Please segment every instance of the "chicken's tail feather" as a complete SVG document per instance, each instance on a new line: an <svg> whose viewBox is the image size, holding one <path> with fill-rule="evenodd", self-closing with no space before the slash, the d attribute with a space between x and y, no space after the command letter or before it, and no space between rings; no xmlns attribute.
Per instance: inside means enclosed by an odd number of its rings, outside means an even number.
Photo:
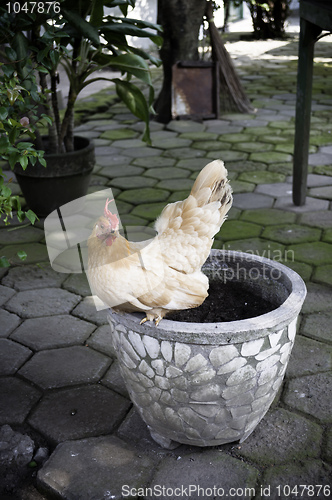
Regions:
<svg viewBox="0 0 332 500"><path fill-rule="evenodd" d="M220 223L232 205L232 191L227 179L227 170L221 160L215 160L207 165L200 173L197 178L191 191L191 195L197 200L197 204L199 207L203 207L214 202L220 202L219 211L221 218Z"/></svg>

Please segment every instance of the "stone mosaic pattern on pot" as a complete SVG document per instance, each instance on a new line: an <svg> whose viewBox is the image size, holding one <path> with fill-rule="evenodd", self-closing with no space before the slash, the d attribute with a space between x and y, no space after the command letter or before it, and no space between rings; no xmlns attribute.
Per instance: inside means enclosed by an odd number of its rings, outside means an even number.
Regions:
<svg viewBox="0 0 332 500"><path fill-rule="evenodd" d="M120 363L120 368L130 396L155 439L166 446L172 441L199 446L211 446L239 440L243 441L250 435L271 405L282 382L293 345L296 331L296 318L285 328L260 338L242 343L225 345L200 345L157 339L148 335L135 332L118 323L111 313L109 319L112 331L113 345Z"/></svg>

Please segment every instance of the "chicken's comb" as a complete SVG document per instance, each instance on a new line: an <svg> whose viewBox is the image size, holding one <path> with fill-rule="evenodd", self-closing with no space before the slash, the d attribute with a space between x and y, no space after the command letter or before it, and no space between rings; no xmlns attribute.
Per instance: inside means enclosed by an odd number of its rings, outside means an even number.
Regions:
<svg viewBox="0 0 332 500"><path fill-rule="evenodd" d="M112 214L108 208L108 205L115 199L109 199L107 198L104 210L104 216L108 219L109 219L112 225L112 226L116 226L119 224L119 220L116 214Z"/></svg>

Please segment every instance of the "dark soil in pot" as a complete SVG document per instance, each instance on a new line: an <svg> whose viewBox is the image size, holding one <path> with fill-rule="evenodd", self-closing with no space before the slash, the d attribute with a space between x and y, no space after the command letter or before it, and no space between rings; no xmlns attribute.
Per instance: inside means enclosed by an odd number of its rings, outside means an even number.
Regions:
<svg viewBox="0 0 332 500"><path fill-rule="evenodd" d="M185 310L168 314L166 318L175 321L179 321L199 323L209 323L233 321L246 319L262 315L275 309L280 304L275 304L268 300L264 299L260 296L255 294L252 290L244 288L242 284L234 282L228 282L225 284L218 283L211 281L209 288L209 295L199 307Z"/></svg>

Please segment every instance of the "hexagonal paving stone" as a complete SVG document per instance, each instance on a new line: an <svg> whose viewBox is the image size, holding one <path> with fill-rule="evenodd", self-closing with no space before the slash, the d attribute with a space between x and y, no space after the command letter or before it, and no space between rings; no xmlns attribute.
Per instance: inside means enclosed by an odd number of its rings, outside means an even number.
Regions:
<svg viewBox="0 0 332 500"><path fill-rule="evenodd" d="M95 325L69 315L59 315L47 317L26 319L9 337L29 347L35 351L82 344L90 335L95 330Z"/></svg>
<svg viewBox="0 0 332 500"><path fill-rule="evenodd" d="M259 170L259 171L244 172L240 174L239 179L244 181L251 182L256 184L260 184L277 183L282 182L286 179L284 175L273 172L267 171L263 171Z"/></svg>
<svg viewBox="0 0 332 500"><path fill-rule="evenodd" d="M19 243L28 243L41 241L44 237L44 232L40 229L35 227L29 226L27 227L23 227L16 230L11 229L0 229L0 245L3 244L3 245Z"/></svg>
<svg viewBox="0 0 332 500"><path fill-rule="evenodd" d="M328 243L332 243L332 228L325 230L323 236L322 241L324 241Z"/></svg>
<svg viewBox="0 0 332 500"><path fill-rule="evenodd" d="M233 151L223 150L222 149L215 151L211 151L206 155L210 160L214 160L219 158L223 160L225 163L235 161L242 160L244 161L248 159L248 153L241 152L237 151Z"/></svg>
<svg viewBox="0 0 332 500"><path fill-rule="evenodd" d="M122 192L118 197L118 199L129 202L135 205L139 205L147 203L153 203L165 201L169 196L170 192L162 189L152 188L143 188L141 189L136 189L135 191L127 190Z"/></svg>
<svg viewBox="0 0 332 500"><path fill-rule="evenodd" d="M48 439L57 444L64 441L89 437L94 437L106 434L111 434L127 413L131 405L130 400L125 398L105 387L98 385L92 385L71 389L65 389L46 395L39 403L37 407L29 418L29 424Z"/></svg>
<svg viewBox="0 0 332 500"><path fill-rule="evenodd" d="M332 200L332 186L325 186L321 187L318 187L309 189L309 195L315 197L330 200Z"/></svg>
<svg viewBox="0 0 332 500"><path fill-rule="evenodd" d="M0 332L0 337L8 337L11 332L18 326L21 321L21 319L15 314L10 313L4 309L0 309L0 323L1 327Z"/></svg>
<svg viewBox="0 0 332 500"><path fill-rule="evenodd" d="M293 413L281 408L268 412L254 431L241 446L237 453L265 467L269 464L280 464L286 462L298 461L303 458L318 457L320 454L320 442L322 435L322 430L318 425L307 419L297 414Z"/></svg>
<svg viewBox="0 0 332 500"><path fill-rule="evenodd" d="M154 138L152 139L152 143L153 147L157 147L157 148L169 150L169 149L189 147L193 141L177 137L168 138L160 137L158 138Z"/></svg>
<svg viewBox="0 0 332 500"><path fill-rule="evenodd" d="M192 144L192 148L197 149L201 149L207 151L222 151L226 150L231 149L231 145L230 143L214 141L198 141Z"/></svg>
<svg viewBox="0 0 332 500"><path fill-rule="evenodd" d="M14 296L15 292L13 289L6 286L0 285L0 305L2 305L6 303L10 298Z"/></svg>
<svg viewBox="0 0 332 500"><path fill-rule="evenodd" d="M225 241L234 240L240 240L246 238L250 238L255 237L260 235L262 229L259 225L248 222L235 220L233 221L225 221L221 228L220 233L219 231L218 236Z"/></svg>
<svg viewBox="0 0 332 500"><path fill-rule="evenodd" d="M242 151L248 152L248 153L260 151L261 152L268 151L272 151L274 148L274 146L270 144L263 142L247 142L243 141L245 142L240 142L236 144L236 149Z"/></svg>
<svg viewBox="0 0 332 500"><path fill-rule="evenodd" d="M242 133L229 134L225 133L227 134L223 134L219 137L219 141L223 142L234 143L241 143L245 141L249 141L253 140L253 136L248 134Z"/></svg>
<svg viewBox="0 0 332 500"><path fill-rule="evenodd" d="M175 464L173 457L165 457L154 475L151 485L152 488L158 485L163 485L171 491L182 490L188 492L193 485L197 485L201 488L200 492L214 490L212 485L216 485L216 490L217 494L203 495L207 500L208 496L212 498L223 498L222 488L226 497L230 491L238 491L237 499L241 499L245 498L239 491L254 491L258 474L258 470L251 465L245 463L230 456L212 449L208 449L203 451L205 453L193 452L180 457ZM199 498L200 494L198 488L195 493L192 491L194 498ZM177 497L171 494L170 498L173 500ZM247 498L252 498L250 493ZM182 494L181 498L186 498Z"/></svg>
<svg viewBox="0 0 332 500"><path fill-rule="evenodd" d="M166 189L170 191L175 191L179 190L180 191L185 190L189 190L193 187L194 181L190 179L186 179L181 178L183 179L169 179L161 181L157 184L157 188Z"/></svg>
<svg viewBox="0 0 332 500"><path fill-rule="evenodd" d="M0 424L2 425L7 423L12 425L15 424L22 424L32 408L41 397L41 392L27 382L15 377L0 377L0 401L6 401L5 405L0 405Z"/></svg>
<svg viewBox="0 0 332 500"><path fill-rule="evenodd" d="M156 179L147 178L144 176L127 176L125 177L117 177L109 181L108 185L117 187L120 189L137 189L142 188L153 187L157 183Z"/></svg>
<svg viewBox="0 0 332 500"><path fill-rule="evenodd" d="M58 498L87 500L98 499L121 499L124 485L128 485L128 490L142 488L150 483L152 473L156 464L156 456L150 458L141 450L140 452L115 436L106 436L95 438L88 438L83 440L71 441L58 445L51 457L38 473L38 479L39 483L48 496L54 495Z"/></svg>
<svg viewBox="0 0 332 500"><path fill-rule="evenodd" d="M47 350L39 352L32 357L19 371L20 375L33 382L38 386L44 389L49 389L85 383L97 382L103 375L111 362L109 358L87 347L79 346Z"/></svg>
<svg viewBox="0 0 332 500"><path fill-rule="evenodd" d="M250 160L255 161L257 161L269 164L273 163L282 162L291 162L293 157L289 154L272 151L270 152L252 153L250 156Z"/></svg>
<svg viewBox="0 0 332 500"><path fill-rule="evenodd" d="M165 157L169 157L179 159L179 160L184 159L201 157L206 155L206 151L200 149L186 148L178 148L174 149L166 150L164 154Z"/></svg>
<svg viewBox="0 0 332 500"><path fill-rule="evenodd" d="M292 195L292 185L288 183L280 182L276 183L264 184L258 184L256 188L255 192L260 193L261 193L272 196L275 198L283 196ZM276 174L279 175L283 175L281 174Z"/></svg>
<svg viewBox="0 0 332 500"><path fill-rule="evenodd" d="M293 251L294 251L295 259L309 264L314 264L318 266L325 264L332 263L332 245L322 242L315 242L311 243L307 243L292 245L288 248Z"/></svg>
<svg viewBox="0 0 332 500"><path fill-rule="evenodd" d="M332 298L331 288L324 286L320 284L312 283L307 283L307 295L302 308L302 313L307 314L326 311L331 309L331 296Z"/></svg>
<svg viewBox="0 0 332 500"><path fill-rule="evenodd" d="M271 241L258 238L249 238L247 239L236 240L227 242L224 244L226 250L236 250L257 255L268 258L272 260L281 261L284 255L285 248L284 245Z"/></svg>
<svg viewBox="0 0 332 500"><path fill-rule="evenodd" d="M302 262L295 261L293 257L292 253L290 253L286 250L288 257L285 261L281 262L284 264L288 267L292 269L301 276L301 278L305 281L309 281L312 275L313 270L312 266L309 265Z"/></svg>
<svg viewBox="0 0 332 500"><path fill-rule="evenodd" d="M330 480L332 473L332 469L330 465L319 460L302 460L298 462L269 468L264 474L264 478L262 482L261 490L269 496L258 497L259 499L274 498L295 498L299 497L306 498L328 498L330 495Z"/></svg>
<svg viewBox="0 0 332 500"><path fill-rule="evenodd" d="M322 211L317 211L310 213L305 213L300 216L300 220L302 224L304 224L315 227L318 227L322 229L326 229L330 227L331 225L331 211L329 210L326 210Z"/></svg>
<svg viewBox="0 0 332 500"><path fill-rule="evenodd" d="M112 334L111 329L109 325L102 325L96 329L94 333L90 336L86 344L88 346L94 349L111 357L116 358L116 353L112 343Z"/></svg>
<svg viewBox="0 0 332 500"><path fill-rule="evenodd" d="M233 193L238 193L253 192L256 186L255 184L248 182L241 181L237 180L232 180L231 183L231 185Z"/></svg>
<svg viewBox="0 0 332 500"><path fill-rule="evenodd" d="M182 159L177 162L177 167L181 168L188 169L195 172L196 171L202 170L209 162L210 161L205 158L191 158L187 159Z"/></svg>
<svg viewBox="0 0 332 500"><path fill-rule="evenodd" d="M173 166L176 162L176 160L172 158L167 158L159 156L150 156L152 157L142 158L138 158L132 161L133 165L137 165L146 168L151 169L149 168L168 167Z"/></svg>
<svg viewBox="0 0 332 500"><path fill-rule="evenodd" d="M14 288L19 291L22 291L31 289L55 287L60 287L62 283L66 278L66 275L54 271L49 264L44 263L39 265L34 264L10 268L8 273L2 280L2 284Z"/></svg>
<svg viewBox="0 0 332 500"><path fill-rule="evenodd" d="M181 168L173 167L165 167L163 168L155 168L149 169L145 172L144 176L153 177L153 178L162 180L164 179L168 179L185 178L190 176L191 172L192 171Z"/></svg>
<svg viewBox="0 0 332 500"><path fill-rule="evenodd" d="M332 375L331 371L326 373L322 373L300 377L294 379L290 381L287 387L283 398L285 402L289 406L314 417L324 423L331 423L332 421L331 405L332 393Z"/></svg>
<svg viewBox="0 0 332 500"><path fill-rule="evenodd" d="M71 274L63 283L63 288L71 292L85 297L91 295L91 290L85 273L79 273L81 274L75 273L77 274Z"/></svg>
<svg viewBox="0 0 332 500"><path fill-rule="evenodd" d="M107 316L108 312L107 308L101 310L97 310L95 302L92 296L85 297L73 310L72 314L97 325L108 324Z"/></svg>
<svg viewBox="0 0 332 500"><path fill-rule="evenodd" d="M300 332L302 334L314 339L322 341L331 341L332 333L332 311L327 311L325 312L320 312L313 314L307 315L304 317Z"/></svg>
<svg viewBox="0 0 332 500"><path fill-rule="evenodd" d="M54 288L46 288L42 289L26 290L18 293L7 302L6 307L10 312L17 313L20 317L27 318L70 313L72 309L76 306L81 299L80 297L65 290Z"/></svg>
<svg viewBox="0 0 332 500"><path fill-rule="evenodd" d="M15 374L18 369L27 361L32 354L31 350L19 344L8 339L0 339L0 375L10 375Z"/></svg>
<svg viewBox="0 0 332 500"><path fill-rule="evenodd" d="M107 177L112 179L117 177L121 177L125 174L128 178L131 176L137 176L144 172L143 168L130 165L123 164L123 165L114 166L110 166L102 168L99 172L100 175L103 175Z"/></svg>
<svg viewBox="0 0 332 500"><path fill-rule="evenodd" d="M189 132L181 133L179 136L180 138L187 139L194 141L210 141L215 140L219 137L217 133L209 132L201 131L203 132Z"/></svg>
<svg viewBox="0 0 332 500"><path fill-rule="evenodd" d="M167 201L169 202L167 203L177 202L177 201L186 199L189 196L190 192L190 188L186 190L177 191L173 192Z"/></svg>
<svg viewBox="0 0 332 500"><path fill-rule="evenodd" d="M115 141L121 139L126 139L133 138L138 136L138 133L131 129L127 128L121 128L123 127L116 129L107 130L99 136L103 139Z"/></svg>
<svg viewBox="0 0 332 500"><path fill-rule="evenodd" d="M270 196L254 193L242 193L240 194L235 194L233 198L233 206L244 210L248 209L263 208L272 208L273 202L274 204L274 199Z"/></svg>
<svg viewBox="0 0 332 500"><path fill-rule="evenodd" d="M268 226L274 224L289 224L295 222L296 218L296 215L292 213L280 210L272 209L267 209L263 210L259 209L255 209L251 210L246 210L241 214L241 219L263 225L264 226Z"/></svg>
<svg viewBox="0 0 332 500"><path fill-rule="evenodd" d="M266 227L262 235L262 237L276 241L286 244L298 243L316 241L320 240L321 232L319 229L311 228L294 224L281 224L268 227Z"/></svg>
<svg viewBox="0 0 332 500"><path fill-rule="evenodd" d="M325 265L317 267L315 270L313 278L314 281L329 285L332 285L332 266L331 264L329 265Z"/></svg>
<svg viewBox="0 0 332 500"><path fill-rule="evenodd" d="M332 370L332 347L317 341L298 335L297 335L290 360L287 369L286 375L291 378L318 373L324 371Z"/></svg>
<svg viewBox="0 0 332 500"><path fill-rule="evenodd" d="M49 262L48 253L45 245L40 243L24 243L24 251L26 252L27 256L23 263L27 264L46 262ZM18 256L17 257L17 252L22 251L22 243L17 244L13 244L7 245L2 248L1 252L2 256L4 256L14 265L22 264L22 262Z"/></svg>
<svg viewBox="0 0 332 500"><path fill-rule="evenodd" d="M174 120L170 122L169 122L166 127L169 130L174 131L179 133L190 132L200 132L204 130L205 128L204 124L196 122L189 120Z"/></svg>

